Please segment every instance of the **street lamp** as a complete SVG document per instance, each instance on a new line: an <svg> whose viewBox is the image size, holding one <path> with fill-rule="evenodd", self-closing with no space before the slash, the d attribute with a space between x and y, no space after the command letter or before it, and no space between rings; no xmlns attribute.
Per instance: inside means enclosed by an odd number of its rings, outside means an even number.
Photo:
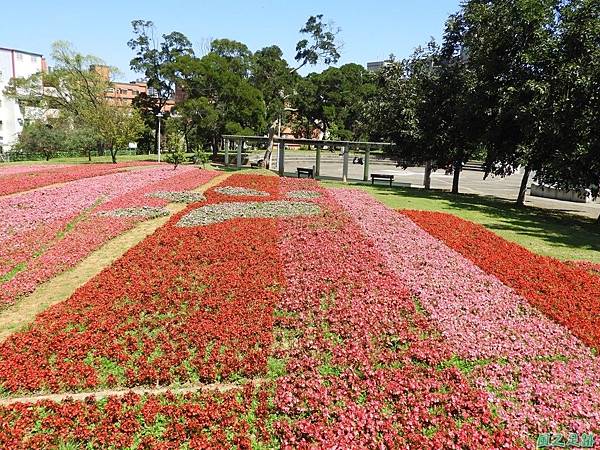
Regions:
<svg viewBox="0 0 600 450"><path fill-rule="evenodd" d="M158 138L157 136L158 143L157 141L158 149L158 161L160 164L161 158L161 119L163 116L162 112L159 112L156 116L158 120Z"/></svg>

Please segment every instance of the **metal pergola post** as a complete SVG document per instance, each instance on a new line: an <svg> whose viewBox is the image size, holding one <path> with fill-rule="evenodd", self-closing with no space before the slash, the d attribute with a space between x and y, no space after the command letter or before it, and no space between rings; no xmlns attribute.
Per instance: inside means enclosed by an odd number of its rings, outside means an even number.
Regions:
<svg viewBox="0 0 600 450"><path fill-rule="evenodd" d="M363 176L363 181L368 181L369 177L370 152L371 147L368 144L365 149L364 171Z"/></svg>
<svg viewBox="0 0 600 450"><path fill-rule="evenodd" d="M225 139L224 142L224 165L227 167L229 164L229 147L230 143L229 139Z"/></svg>
<svg viewBox="0 0 600 450"><path fill-rule="evenodd" d="M242 152L244 141L243 139L240 139L238 143L237 149L236 168L239 169L241 168L242 164Z"/></svg>
<svg viewBox="0 0 600 450"><path fill-rule="evenodd" d="M350 150L349 146L344 146L342 147L343 157L343 167L342 180L345 184L347 182L348 174L349 154L349 150Z"/></svg>
<svg viewBox="0 0 600 450"><path fill-rule="evenodd" d="M280 140L279 144L278 163L278 172L280 176L284 176L284 169L285 149L285 142Z"/></svg>
<svg viewBox="0 0 600 450"><path fill-rule="evenodd" d="M318 145L316 147L316 153L315 170L315 174L314 172L315 177L319 177L320 175L321 155L322 146Z"/></svg>

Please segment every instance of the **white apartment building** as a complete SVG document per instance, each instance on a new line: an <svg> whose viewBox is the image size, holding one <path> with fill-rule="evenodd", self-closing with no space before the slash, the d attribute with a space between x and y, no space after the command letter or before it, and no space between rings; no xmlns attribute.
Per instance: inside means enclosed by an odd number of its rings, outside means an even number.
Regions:
<svg viewBox="0 0 600 450"><path fill-rule="evenodd" d="M23 128L24 120L23 114L18 104L15 100L7 98L3 92L9 82L12 78L27 77L39 72L47 70L46 61L41 54L18 50L0 47L0 153L8 151L17 139Z"/></svg>

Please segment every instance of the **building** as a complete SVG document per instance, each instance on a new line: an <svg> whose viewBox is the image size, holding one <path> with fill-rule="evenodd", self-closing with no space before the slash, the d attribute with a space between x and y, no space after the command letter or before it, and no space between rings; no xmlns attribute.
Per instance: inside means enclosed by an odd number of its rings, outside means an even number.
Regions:
<svg viewBox="0 0 600 450"><path fill-rule="evenodd" d="M112 86L106 91L106 97L116 103L122 104L131 105L136 97L141 94L153 95L153 89L148 87L146 82L142 80L128 82L111 82ZM90 69L96 72L109 82L111 74L109 67L104 65L95 65L90 67ZM163 109L166 112L170 111L175 105L175 99L168 99Z"/></svg>
<svg viewBox="0 0 600 450"><path fill-rule="evenodd" d="M25 118L21 109L17 101L6 97L3 92L12 78L24 77L25 78L37 73L47 71L47 64L42 54L34 53L26 51L0 47L0 153L8 151L16 141L23 128Z"/></svg>
<svg viewBox="0 0 600 450"><path fill-rule="evenodd" d="M372 72L376 72L382 68L386 65L389 64L389 61L377 61L373 62L368 62L367 65L367 70Z"/></svg>

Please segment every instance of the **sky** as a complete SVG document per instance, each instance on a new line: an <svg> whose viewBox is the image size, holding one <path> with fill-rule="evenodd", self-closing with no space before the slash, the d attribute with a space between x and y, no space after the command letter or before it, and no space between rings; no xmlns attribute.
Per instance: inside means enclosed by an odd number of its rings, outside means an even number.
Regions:
<svg viewBox="0 0 600 450"><path fill-rule="evenodd" d="M333 21L341 30L338 36L343 45L339 65L350 62L362 64L387 58L392 53L399 58L407 57L416 46L425 44L432 38L441 39L445 18L458 10L459 0L302 0L291 2L280 0L259 0L255 1L233 0L211 1L157 0L105 0L101 2L91 2L83 0L30 0L26 2L0 0L0 46L49 55L52 41L63 40L70 41L79 52L98 56L110 65L120 69L119 81L130 81L142 76L129 70L129 62L133 55L126 42L132 37L131 21L137 19L153 20L158 34L167 34L174 30L184 33L194 45L196 53L201 53L211 38L228 38L243 42L253 51L275 44L281 48L287 60L292 64L296 42L300 39L299 30L310 15L323 14L327 21ZM310 70L322 70L321 66Z"/></svg>

